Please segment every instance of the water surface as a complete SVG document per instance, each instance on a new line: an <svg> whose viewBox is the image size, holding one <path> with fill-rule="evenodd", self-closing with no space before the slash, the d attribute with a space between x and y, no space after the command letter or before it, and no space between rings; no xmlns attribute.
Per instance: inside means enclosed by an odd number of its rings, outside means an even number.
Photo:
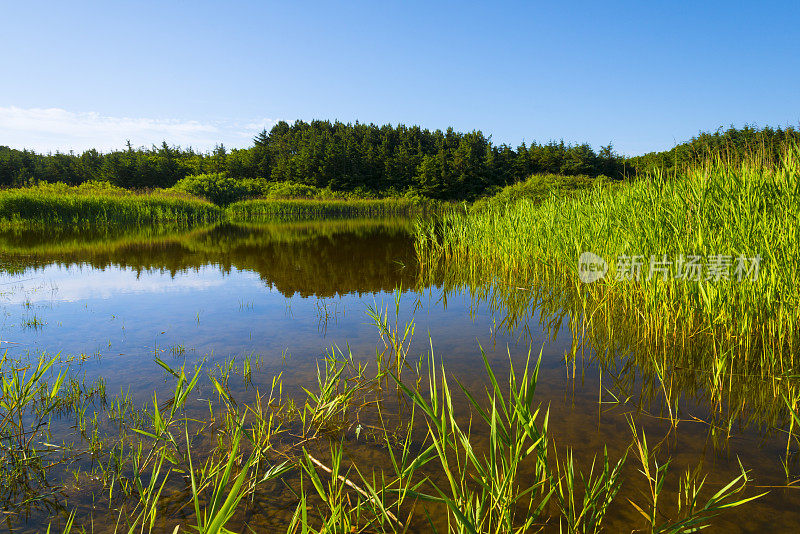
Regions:
<svg viewBox="0 0 800 534"><path fill-rule="evenodd" d="M0 233L0 340L10 356L22 358L59 353L85 381L103 379L108 393L127 392L140 404L169 395L172 385L154 358L189 367L200 362L207 368L249 358L260 363L252 387L268 387L272 376L281 372L288 394L303 398L302 387L316 383L317 362L331 350L348 351L365 362L373 360L380 341L367 313L370 308L394 310L395 292L400 290L400 322L415 321L416 333L410 354L419 359L430 347L445 362L447 372L478 393L486 383L480 356L481 346L499 375L542 351L542 370L536 397L551 410L551 428L559 449L574 448L577 462L585 468L606 445L612 458L618 458L632 441L626 416L630 414L655 442L665 438L664 453L675 457L671 485L684 466L702 463L712 487L738 474L738 458L754 474L756 486L782 486L787 482L780 461L786 446L785 437L765 432L755 421L736 425L721 439L719 430L701 421L711 418L701 393L687 391L682 406L684 418L697 417L670 432L657 391L642 393L642 382L602 375L592 357L569 360L573 338L566 323L547 330L537 310L529 310L510 332L505 313L485 288L472 288L433 280L421 285L408 219L284 222L254 225L226 224L186 230L156 229ZM768 497L717 519L713 532L800 531L800 501L795 490L774 488ZM629 479L606 520L607 532L630 531L637 514L626 500L643 487L631 454L624 475ZM297 505L288 491L274 487L263 500L263 516L250 520L263 531L280 531ZM28 517L6 523L9 531L40 531L50 512L33 509ZM350 454L373 459L374 451L351 436ZM252 395L252 388L240 385L233 388L243 400ZM202 384L197 398L212 396L209 384ZM170 532L179 516L166 519L162 527ZM630 400L624 404L614 403L610 392ZM426 531L426 525L414 523L413 530ZM74 495L59 502L75 505Z"/></svg>

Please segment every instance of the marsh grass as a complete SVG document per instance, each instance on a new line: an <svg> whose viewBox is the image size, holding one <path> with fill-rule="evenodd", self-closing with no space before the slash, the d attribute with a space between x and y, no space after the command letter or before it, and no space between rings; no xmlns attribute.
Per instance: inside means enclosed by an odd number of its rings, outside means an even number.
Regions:
<svg viewBox="0 0 800 534"><path fill-rule="evenodd" d="M185 225L213 222L220 219L223 214L221 209L207 201L186 195L161 190L144 193L136 193L104 184L89 183L73 187L62 184L45 184L28 188L0 190L0 228L44 228L55 227L62 228L124 225L133 227L160 223L174 223Z"/></svg>
<svg viewBox="0 0 800 534"><path fill-rule="evenodd" d="M757 152L744 162L730 163L721 154L674 177L654 174L614 187L600 186L568 198L553 196L540 203L524 199L501 206L490 203L480 212L451 213L431 221L419 221L415 230L417 255L422 266L422 279L442 279L448 287L467 287L508 311L507 326L522 325L533 309L551 333L568 324L573 337L572 363L581 355L603 361L608 375L628 374L619 380L630 385L642 377L667 398L665 408L675 407L676 397L683 394L703 400L712 409L782 429L789 421L780 394L797 396L797 355L800 343L800 146L787 146L777 164L759 159ZM677 266L672 264L669 278L658 275L648 279L646 268L639 280L619 278L618 257L636 255L648 260L697 256L706 260L717 255L760 259L760 275L734 278L703 276L701 280L676 279ZM607 276L587 285L579 280L578 257L590 250L611 264ZM668 417L680 418L673 409Z"/></svg>
<svg viewBox="0 0 800 534"><path fill-rule="evenodd" d="M410 216L432 212L442 209L439 202L417 198L396 197L380 199L255 199L236 202L228 206L226 211L231 220L248 222L271 221L278 217L341 217Z"/></svg>
<svg viewBox="0 0 800 534"><path fill-rule="evenodd" d="M535 204L543 202L553 195L560 197L573 196L582 191L589 190L597 186L608 186L612 183L610 178L602 175L595 177L583 175L568 176L552 174L535 174L517 183L503 187L492 194L478 199L470 207L470 212L479 213L488 209L502 209L523 199Z"/></svg>
<svg viewBox="0 0 800 534"><path fill-rule="evenodd" d="M59 357L40 357L32 362L11 358L5 352L0 360L0 380L2 384L0 404L0 499L4 515L26 514L38 507L50 508L56 505L59 489L50 484L48 475L54 470L66 468L82 457L99 450L97 417L87 418L87 409L98 401L105 405L105 383L101 380L89 383L79 379L62 364ZM54 444L51 422L53 418L74 417L74 430L80 444L68 443Z"/></svg>
<svg viewBox="0 0 800 534"><path fill-rule="evenodd" d="M641 505L631 500L628 501L647 522L647 531L651 533L666 534L677 534L702 530L710 526L710 521L725 510L737 507L764 496L766 492L746 497L737 497L744 491L749 480L749 475L740 462L741 474L736 477L702 502L699 496L706 482L706 477L701 474L699 467L695 469L688 468L679 481L677 504L677 515L670 517L662 511L659 502L664 490L665 481L671 460L659 462L654 449L648 446L646 436L637 429L632 419L628 419L634 439L632 447L640 465L639 471L646 479L646 491L641 492L644 500Z"/></svg>
<svg viewBox="0 0 800 534"><path fill-rule="evenodd" d="M43 483L34 490L43 496L43 486L60 495L51 505L62 519L51 523L51 531L92 531L95 520L117 532L240 532L259 527L274 510L264 505L263 493L278 484L287 486L294 497L294 510L280 527L290 533L389 532L507 533L536 531L556 524L565 532L600 532L609 510L625 504L615 499L626 483L621 474L628 452L612 463L607 452L585 472L580 470L570 451L563 457L551 437L549 410L535 401L541 356L509 369L506 379L498 376L481 350L487 385L483 396L458 383L455 388L442 359L430 351L414 364L407 357L414 321L403 324L386 309L371 314L383 347L367 362L335 347L318 363L317 384L306 387L301 403L285 395L280 373L262 391L257 385L249 402L231 392L231 381L239 373L245 381L251 358L241 367L232 360L209 369L201 362L191 370L154 359L174 386L166 399L153 395L152 401L139 410L125 393L93 406L84 400L101 393L90 384L68 380L54 359L43 358L32 373L3 360L3 446L37 472ZM649 532L688 532L707 523L720 512L746 503L759 496L742 496L749 478L745 472L710 495L698 470L687 474L676 490L682 504L678 516L667 516L662 505L668 461L659 464L641 431L631 421L634 453L641 461L649 499L634 504L650 523ZM77 450L90 451L92 461L57 471L29 459L40 454L31 435L48 426L58 410L77 419L76 429L87 428L53 446L51 462L73 461ZM198 403L196 399L201 382L211 387L215 397ZM21 410L37 413L36 427L24 426ZM368 451L368 463L353 448L355 444ZM25 486L18 480L5 480L12 488ZM5 499L31 500L4 492ZM66 442L84 445L67 451Z"/></svg>

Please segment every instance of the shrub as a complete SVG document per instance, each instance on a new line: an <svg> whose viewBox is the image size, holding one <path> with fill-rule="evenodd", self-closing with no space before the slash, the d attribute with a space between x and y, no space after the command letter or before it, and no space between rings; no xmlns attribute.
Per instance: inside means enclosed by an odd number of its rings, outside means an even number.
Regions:
<svg viewBox="0 0 800 534"><path fill-rule="evenodd" d="M267 182L262 179L229 177L226 173L208 173L188 176L177 182L172 189L203 197L218 205L224 206L243 199L261 196L267 188Z"/></svg>
<svg viewBox="0 0 800 534"><path fill-rule="evenodd" d="M585 175L566 176L550 174L533 175L524 181L490 191L490 195L478 199L472 206L473 212L479 212L484 210L489 206L500 208L523 199L531 201L535 204L543 202L552 193L558 196L568 196L577 191L591 188L594 184L603 183L611 179L605 176L592 177Z"/></svg>

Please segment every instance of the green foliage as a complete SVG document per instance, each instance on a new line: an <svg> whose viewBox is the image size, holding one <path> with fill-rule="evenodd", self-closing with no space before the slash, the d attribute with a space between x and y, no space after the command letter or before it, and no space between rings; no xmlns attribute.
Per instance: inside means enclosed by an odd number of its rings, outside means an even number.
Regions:
<svg viewBox="0 0 800 534"><path fill-rule="evenodd" d="M11 361L5 353L0 360L0 380L2 387L0 394L0 487L4 488L0 493L0 501L5 509L12 510L24 504L14 501L35 500L42 498L31 489L44 485L45 480L41 466L47 462L49 450L39 451L39 444L35 441L42 428L47 428L51 416L60 409L61 401L59 395L66 373L60 369L51 386L47 381L48 372L58 358L40 358L35 368L21 367L19 363Z"/></svg>
<svg viewBox="0 0 800 534"><path fill-rule="evenodd" d="M594 321L631 321L643 340L652 339L654 344L684 346L690 337L695 351L702 340L711 344L713 354L747 357L754 351L760 362L777 372L800 343L797 319L800 306L800 250L797 229L800 225L800 146L787 150L779 167L770 170L757 164L734 166L718 159L671 180L657 174L617 188L594 188L569 199L552 195L541 204L524 198L503 209L490 204L483 212L464 215L452 214L418 229L417 244L422 264L432 266L440 262L483 272L485 279L499 278L517 286L537 282L574 288L582 310L593 309ZM636 255L644 259L669 257L675 261L695 255L705 259L719 255L760 259L758 279L728 279L710 279L705 272L700 280L678 278L680 264L669 264L672 275L667 281L662 276L648 277L645 269L637 282L618 276L621 265L617 258ZM590 285L580 283L577 257L590 250L612 265L605 279Z"/></svg>
<svg viewBox="0 0 800 534"><path fill-rule="evenodd" d="M205 198L217 205L224 206L246 198L261 196L266 188L266 183L262 180L247 178L233 178L224 173L208 173L188 176L177 182L173 188L174 190Z"/></svg>
<svg viewBox="0 0 800 534"><path fill-rule="evenodd" d="M481 426L488 430L489 444L483 453L478 452L473 435L473 424L466 426L459 422L454 411L451 390L444 367L438 372L432 354L429 363L428 399L417 389L412 389L395 377L399 387L425 416L431 445L422 456L434 456L446 478L446 484L432 484L431 493L416 493L419 499L445 504L447 510L448 532L522 533L530 531L543 523L542 513L554 490L547 466L548 430L549 411L534 405L534 397L542 355L534 366L530 367L530 357L519 377L511 368L507 384L501 386L482 350L483 363L491 383L485 403L478 401L466 388L460 386L477 418L474 427ZM526 459L536 465L533 477L521 473Z"/></svg>
<svg viewBox="0 0 800 534"><path fill-rule="evenodd" d="M645 499L645 503L639 504L631 500L630 503L647 522L647 531L651 534L683 534L702 530L710 526L710 521L725 510L740 506L764 496L766 492L754 496L735 498L745 490L749 477L740 462L741 473L716 492L701 505L700 495L707 478L700 475L699 468L693 471L688 468L679 481L678 504L678 517L670 517L662 510L663 506L659 503L671 461L659 462L655 454L655 450L649 447L644 432L640 435L633 422L628 420L634 439L633 448L637 458L640 462L640 473L645 476L647 490L640 492Z"/></svg>
<svg viewBox="0 0 800 534"><path fill-rule="evenodd" d="M334 199L257 199L238 202L229 206L227 212L233 221L266 221L273 220L277 217L347 217L412 215L428 211L432 211L441 208L440 204L434 201L403 197L399 198L338 200Z"/></svg>
<svg viewBox="0 0 800 534"><path fill-rule="evenodd" d="M513 204L523 199L526 199L537 205L545 200L552 194L558 197L563 197L598 185L607 184L611 180L603 175L595 177L584 175L569 176L549 174L545 175L534 175L523 181L503 188L496 191L490 191L491 195L480 198L473 203L472 210L478 212L490 208L501 208Z"/></svg>
<svg viewBox="0 0 800 534"><path fill-rule="evenodd" d="M292 182L273 182L268 184L263 190L260 196L270 198L282 198L286 199L295 198L309 199L316 198L324 198L331 199L338 198L343 199L347 196L343 193L338 193L328 189L321 189L313 186Z"/></svg>
<svg viewBox="0 0 800 534"><path fill-rule="evenodd" d="M61 358L41 355L37 358L14 358L5 353L0 358L0 506L5 517L20 513L27 513L39 506L49 507L53 496L50 472L61 464L71 462L97 449L97 418L90 420L84 414L96 395L105 402L105 386L102 380L89 384L76 378ZM65 415L75 416L75 430L82 443L54 445L51 424Z"/></svg>
<svg viewBox="0 0 800 534"><path fill-rule="evenodd" d="M359 200L380 198L376 194L368 191L359 186L350 191L336 191L329 188L322 188L292 181L280 182L272 182L259 178L235 178L224 172L195 175L189 176L179 181L172 189L178 191L205 198L218 205L225 206L240 201L259 198L274 199L339 200ZM408 199L416 198L410 191L404 198ZM394 191L386 191L389 196L400 196Z"/></svg>
<svg viewBox="0 0 800 534"><path fill-rule="evenodd" d="M218 220L223 213L219 208L203 200L173 193L158 191L146 194L135 194L105 182L88 182L74 187L62 183L50 184L41 184L35 187L0 191L0 226L31 226L50 227L57 225L61 227L110 226L123 224L131 226L148 225L161 222L173 222L186 225Z"/></svg>
<svg viewBox="0 0 800 534"><path fill-rule="evenodd" d="M555 495L556 501L566 527L566 532L570 534L586 533L596 534L602 531L602 524L609 507L616 496L622 484L621 472L627 458L627 451L612 469L610 465L607 451L604 447L603 456L602 471L595 471L595 458L592 463L588 476L579 473L583 496L579 507L576 503L576 496L579 494L572 451L569 451L565 460L561 463L556 457Z"/></svg>
<svg viewBox="0 0 800 534"><path fill-rule="evenodd" d="M788 148L800 144L800 131L792 127L774 129L769 127L761 128L745 125L741 130L732 126L725 131L721 128L712 133L704 132L686 142L682 143L667 151L649 153L630 158L626 162L629 174L644 174L655 171L673 175L684 172L691 167L704 162L711 158L721 158L730 165L738 165L746 161L752 162L754 153L761 164L772 166L780 164L783 155Z"/></svg>
<svg viewBox="0 0 800 534"><path fill-rule="evenodd" d="M501 534L540 530L555 519L548 514L548 503L554 503L559 521L571 533L598 533L623 484L621 473L627 453L613 466L604 451L601 469L578 470L569 453L564 462L551 460L556 447L551 438L549 410L535 401L541 357L515 370L513 363L503 381L481 351L487 382L485 396L477 397L463 385L453 390L446 368L430 353L417 366L403 362L411 379L401 380L394 360L378 352L376 371L368 371L370 364L334 348L319 365L316 388L306 389L307 400L301 408L283 398L280 374L247 405L229 389L233 361L204 378L201 362L191 373L154 358L175 386L166 401L156 398L142 410L131 409L130 399L102 399L100 416L114 422L108 435L95 439L89 481L74 473L75 483L97 481L101 494L92 493L91 504L61 515L62 533L108 522L110 532L198 532L211 534L265 530L260 521L282 505L270 502L277 484L288 485L298 507L291 518L284 516L286 532L410 532L444 527L448 533ZM678 484L678 514L668 515L662 500L669 461L659 464L643 433L629 420L634 438L632 445L641 464L646 501L629 502L647 520L648 531L678 534L701 529L722 512L763 496L741 496L750 481L745 471L706 498L701 470L688 471ZM3 358L0 368L3 384L0 412L9 449L22 446L27 459L35 457L29 427L20 427L20 412L39 414L38 429L47 426L53 405L63 405L64 370L46 377L55 360L43 359L32 373ZM396 316L392 324L388 311L371 313L387 350L406 360L414 321L401 327ZM197 391L209 385L215 391L205 416L197 412ZM399 394L407 398L395 414L386 400ZM344 447L356 422L355 436L364 445ZM55 464L38 467L46 477ZM459 388L468 404L458 403ZM394 312L399 315L399 289Z"/></svg>
<svg viewBox="0 0 800 534"><path fill-rule="evenodd" d="M136 228L149 225L170 226L176 228L219 221L229 218L241 222L256 222L273 221L278 217L341 217L406 216L444 209L442 203L410 193L398 197L372 198L364 191L345 193L292 183L270 183L254 179L233 179L222 173L190 176L171 189L137 193L103 182L88 182L75 186L59 183L43 183L33 187L0 190L0 229L47 228L60 232L75 228L127 226ZM262 197L248 200L241 200L249 197Z"/></svg>
<svg viewBox="0 0 800 534"><path fill-rule="evenodd" d="M502 293L511 309L545 306L556 314L555 325L568 315L576 346L589 346L594 353L635 358L636 364L662 384L669 380L665 373L691 368L691 375L684 378L688 388L706 391L716 407L725 394L742 399L742 408L763 410L765 418L776 419L774 405L799 371L794 356L800 348L798 325L800 307L800 145L785 149L778 166L765 166L757 154L753 162L733 166L719 156L672 179L657 174L611 188L592 188L565 199L552 195L541 203L524 198L501 209L491 204L479 213L449 214L438 220L418 224L415 243L423 270L435 278L459 276L478 286L494 279L500 287L526 288L523 298L514 290ZM706 269L698 279L679 278L680 259L694 256L710 264L715 256L727 256L733 264L727 277L717 279ZM578 259L583 252L594 252L609 263L609 271L603 279L587 285L580 281ZM760 258L758 277L746 273L738 280L734 271L737 257ZM638 280L622 276L623 257L640 256L645 266ZM670 277L648 276L647 264L667 255Z"/></svg>
<svg viewBox="0 0 800 534"><path fill-rule="evenodd" d="M126 149L103 154L91 149L79 155L58 153L46 155L0 147L0 187L31 185L40 182L62 182L73 185L92 180L103 180L128 189L177 187L224 205L250 196L309 197L316 189L353 193L357 196L396 196L410 190L427 198L472 200L488 188L509 185L533 173L583 174L621 176L624 162L608 145L599 155L587 144L573 145L553 141L543 144L522 145L515 150L506 145L495 146L480 130L460 134L452 129L431 131L417 127L314 121L309 123L298 121L292 124L280 122L269 132L264 131L257 135L251 148L230 150L219 144L212 152L203 154L163 144L159 147L135 149L129 145ZM291 184L288 189L272 188L272 184Z"/></svg>
<svg viewBox="0 0 800 534"><path fill-rule="evenodd" d="M596 152L587 144L569 145L562 141L522 144L515 149L507 145L495 145L481 132L430 131L417 126L332 123L328 121L296 122L291 125L283 121L257 135L251 148L228 150L220 144L209 154L163 145L136 149L131 146L105 154L91 149L79 155L59 153L46 155L0 146L0 187L18 187L43 182L77 185L89 181L103 181L128 189L176 187L223 205L250 197L314 198L318 189L368 196L395 196L409 190L428 198L472 200L533 175L598 176L617 178L658 170L672 174L706 159L711 154L724 153L727 162L739 161L758 147L765 162L777 162L784 147L800 140L800 132L793 128L779 129L749 127L702 134L670 150L626 159L616 154L610 144ZM288 184L284 190L276 184Z"/></svg>

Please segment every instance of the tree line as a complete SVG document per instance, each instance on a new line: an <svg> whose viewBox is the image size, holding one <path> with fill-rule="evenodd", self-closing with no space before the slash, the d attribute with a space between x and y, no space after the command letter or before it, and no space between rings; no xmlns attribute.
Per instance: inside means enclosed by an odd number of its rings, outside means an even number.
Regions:
<svg viewBox="0 0 800 534"><path fill-rule="evenodd" d="M674 173L710 158L720 158L729 164L738 164L746 159L769 165L777 164L786 153L787 148L800 148L800 130L790 126L785 128L758 127L747 125L738 129L732 126L727 129L720 128L714 132L704 132L666 151L648 153L627 159L627 167L638 174L659 170L668 174Z"/></svg>
<svg viewBox="0 0 800 534"><path fill-rule="evenodd" d="M73 185L94 180L134 189L171 187L187 176L215 173L234 179L245 178L299 184L338 191L361 191L376 195L413 193L437 199L472 199L488 191L518 182L533 174L583 175L621 178L657 168L668 170L696 162L714 151L741 154L757 145L767 147L765 152L779 158L780 148L788 142L800 142L798 131L792 128L781 129L744 127L702 134L670 150L627 159L615 153L611 144L596 151L588 144L568 144L562 141L523 143L515 148L506 144L496 145L480 131L461 133L451 129L433 131L416 126L399 126L319 121L288 123L281 120L269 131L259 132L250 148L227 150L222 144L206 153L163 144L149 148L133 148L129 142L125 149L104 153L91 149L80 154L68 153L43 154L0 146L0 187L15 187L40 182L62 182Z"/></svg>
<svg viewBox="0 0 800 534"><path fill-rule="evenodd" d="M493 186L505 186L537 173L622 176L624 160L609 145L596 152L587 144L574 145L558 142L522 144L515 148L504 144L496 145L480 131L461 133L452 129L432 131L418 127L320 121L287 123L282 121L258 134L250 148L228 150L222 145L207 153L171 146L165 142L160 146L134 149L129 142L125 149L106 153L90 150L77 154L70 153L40 154L30 151L0 147L0 186L20 186L38 182L62 182L75 185L92 180L106 181L125 188L168 188L189 175L223 173L232 178L258 178L273 182L289 182L337 191L360 190L375 194L402 194L409 191L432 198L449 199L475 197Z"/></svg>

